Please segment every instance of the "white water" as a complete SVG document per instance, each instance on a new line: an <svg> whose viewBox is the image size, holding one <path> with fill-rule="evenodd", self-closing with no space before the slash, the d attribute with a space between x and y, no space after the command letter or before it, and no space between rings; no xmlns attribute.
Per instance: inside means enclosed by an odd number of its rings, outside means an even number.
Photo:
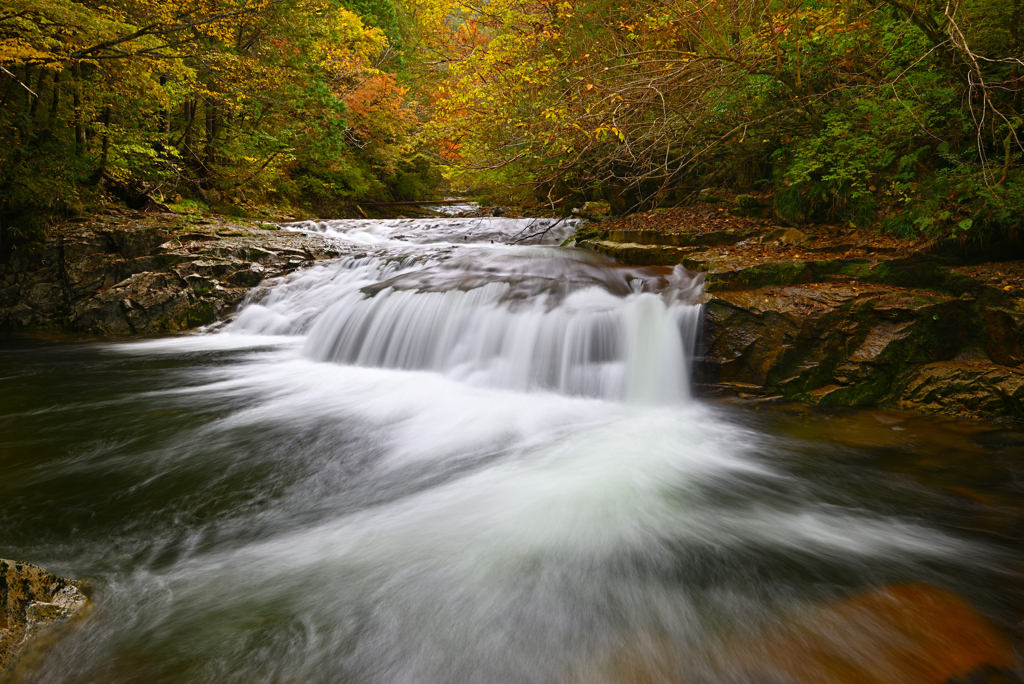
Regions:
<svg viewBox="0 0 1024 684"><path fill-rule="evenodd" d="M555 248L571 228L560 224L530 247L499 244L547 227L504 219L327 223L292 226L334 236L353 256L297 273L263 292L228 326L213 334L109 345L104 353L151 368L170 358L180 365L131 390L116 383L102 403L112 422L89 417L99 401L48 408L51 429L94 421L101 437L43 469L33 462L21 486L0 484L0 495L15 500L36 485L53 498L66 487L74 510L90 510L89 524L16 551L72 575L100 578L96 613L34 677L41 682L621 682L607 666L609 654L643 634L661 633L688 669L686 681L736 681L726 664L713 665L716 641L739 626L766 623L803 602L843 593L843 587L907 577L935 578L937 563L958 568L982 556L977 547L777 468L772 461L789 448L689 397L688 362L698 330L700 280L681 270L625 268L585 252Z"/></svg>
<svg viewBox="0 0 1024 684"><path fill-rule="evenodd" d="M558 393L651 403L679 402L689 394L687 371L700 320L700 278L683 270L619 269L611 261L583 252L545 247L494 246L491 241L544 232L550 222L504 219L451 219L444 221L351 221L297 225L361 245L383 248L377 255L345 260L298 275L261 302L245 308L231 330L264 333L308 332L304 353L314 360L371 367L435 371L470 384L519 390L552 390ZM552 240L562 237L567 229L557 225Z"/></svg>

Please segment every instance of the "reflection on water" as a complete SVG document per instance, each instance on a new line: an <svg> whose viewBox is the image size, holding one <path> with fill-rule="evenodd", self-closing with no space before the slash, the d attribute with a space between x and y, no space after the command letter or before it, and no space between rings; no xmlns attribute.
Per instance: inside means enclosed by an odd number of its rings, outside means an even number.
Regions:
<svg viewBox="0 0 1024 684"><path fill-rule="evenodd" d="M5 339L0 355L0 555L39 563L63 575L91 578L96 610L26 679L43 682L385 682L775 681L793 669L764 670L750 654L785 649L762 635L831 635L841 616L879 599L857 593L884 584L943 587L965 597L1018 640L1023 486L1018 433L992 426L915 418L888 411L821 413L796 407L754 408L688 400L682 361L696 332L690 287L674 273L628 273L629 291L615 290L616 273L536 281L573 253L516 254L488 241L509 231L489 223L465 247L416 244L411 224L402 224L405 247L390 228L348 223L328 228L372 247L365 257L299 273L251 305L231 327L213 334L118 342ZM496 276L482 288L456 283L489 270ZM532 282L520 298L503 296L524 273ZM942 588L918 591L935 605ZM865 652L852 641L844 653Z"/></svg>

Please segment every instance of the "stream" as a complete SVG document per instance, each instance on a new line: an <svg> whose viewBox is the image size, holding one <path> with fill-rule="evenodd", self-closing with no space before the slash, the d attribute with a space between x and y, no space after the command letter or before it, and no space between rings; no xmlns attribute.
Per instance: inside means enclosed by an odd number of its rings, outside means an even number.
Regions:
<svg viewBox="0 0 1024 684"><path fill-rule="evenodd" d="M257 291L229 324L197 334L119 340L21 336L0 339L0 557L37 563L62 576L86 578L94 607L23 679L35 682L329 682L374 683L777 682L736 664L736 635L769 633L810 609L873 587L914 581L948 589L967 599L1019 645L1023 641L1024 433L1005 426L916 417L887 410L823 410L695 398L688 373L700 326L702 278L681 268L627 267L594 253L559 246L575 227L551 220L442 218L299 223L286 229L319 232L338 241L349 255L305 269ZM620 674L624 651L652 661L668 658L683 675L645 680Z"/></svg>

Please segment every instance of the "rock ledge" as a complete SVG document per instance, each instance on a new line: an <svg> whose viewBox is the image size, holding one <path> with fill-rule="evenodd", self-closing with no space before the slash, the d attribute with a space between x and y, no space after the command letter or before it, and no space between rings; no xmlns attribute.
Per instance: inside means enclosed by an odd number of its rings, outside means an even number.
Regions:
<svg viewBox="0 0 1024 684"><path fill-rule="evenodd" d="M282 230L273 225L218 221L166 213L140 213L132 215L110 214L56 228L48 241L36 250L13 252L0 260L0 330L16 331L37 330L115 334L176 332L208 324L231 313L251 288L270 278L283 275L319 260L338 256L338 245L323 237Z"/></svg>

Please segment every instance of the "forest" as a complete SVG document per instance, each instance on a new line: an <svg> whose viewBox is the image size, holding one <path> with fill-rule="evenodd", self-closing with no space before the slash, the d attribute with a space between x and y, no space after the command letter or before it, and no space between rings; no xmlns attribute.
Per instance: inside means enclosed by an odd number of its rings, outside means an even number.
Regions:
<svg viewBox="0 0 1024 684"><path fill-rule="evenodd" d="M180 211L199 206L243 216L261 206L295 206L318 216L342 215L356 202L436 198L446 193L467 193L515 206L565 216L588 202L605 202L615 215L688 202L710 191L751 195L770 203L773 216L784 223L872 226L899 236L967 237L1017 234L1024 210L1021 0L883 0L834 3L811 0L667 0L654 1L412 0L9 0L0 11L0 249L39 238L54 219L86 214L111 201L138 207L153 202Z"/></svg>

